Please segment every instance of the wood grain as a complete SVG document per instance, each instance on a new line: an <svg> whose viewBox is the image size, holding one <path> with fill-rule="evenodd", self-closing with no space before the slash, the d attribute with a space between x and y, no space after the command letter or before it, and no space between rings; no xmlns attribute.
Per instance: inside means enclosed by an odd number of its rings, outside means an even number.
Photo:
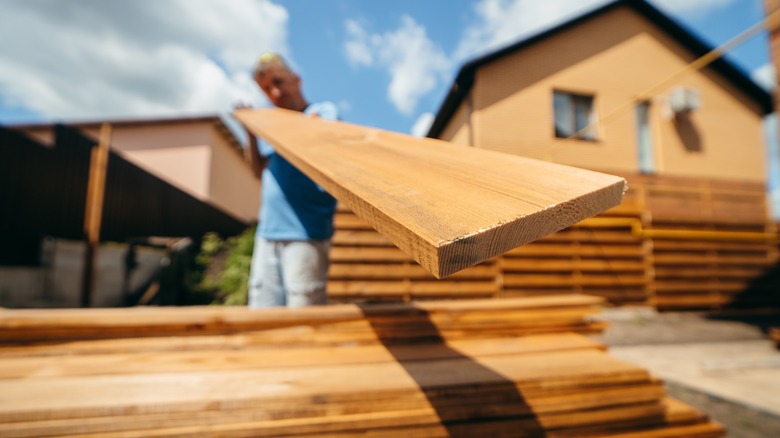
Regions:
<svg viewBox="0 0 780 438"><path fill-rule="evenodd" d="M253 134L266 140L283 156L439 279L443 277L567 227L620 204L625 187L625 180L619 177L485 150L460 147L436 139L424 139L340 122L326 121L279 109L239 110L235 115Z"/></svg>

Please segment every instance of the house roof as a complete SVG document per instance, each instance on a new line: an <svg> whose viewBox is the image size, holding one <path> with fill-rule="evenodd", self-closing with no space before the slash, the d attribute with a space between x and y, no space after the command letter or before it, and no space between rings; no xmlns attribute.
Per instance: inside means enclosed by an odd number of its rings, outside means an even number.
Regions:
<svg viewBox="0 0 780 438"><path fill-rule="evenodd" d="M51 129L57 124L61 124L81 129L97 128L103 123L108 123L115 126L121 126L125 127L147 125L158 125L180 123L214 123L217 130L231 146L239 151L243 150L242 143L219 114L206 114L201 115L170 117L140 118L134 118L107 120L92 120L61 122L38 122L25 124L7 125L9 129L22 130Z"/></svg>
<svg viewBox="0 0 780 438"><path fill-rule="evenodd" d="M576 26L587 21L620 7L629 7L663 30L689 51L697 58L704 55L713 49L689 31L644 0L616 0L557 26L466 62L461 68L437 114L426 137L437 138L469 92L474 83L476 71L483 66ZM739 68L721 56L708 66L718 73L756 102L764 113L769 115L773 110L773 100L771 95L752 80Z"/></svg>

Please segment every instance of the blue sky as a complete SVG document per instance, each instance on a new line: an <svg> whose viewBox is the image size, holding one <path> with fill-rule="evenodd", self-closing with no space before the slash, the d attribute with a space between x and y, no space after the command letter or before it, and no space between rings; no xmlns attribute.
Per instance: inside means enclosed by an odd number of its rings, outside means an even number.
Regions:
<svg viewBox="0 0 780 438"><path fill-rule="evenodd" d="M402 132L424 133L462 62L605 3L601 0L403 0L388 1L331 0L4 0L0 24L0 123L89 120L109 118L144 118L226 112L239 101L261 106L266 103L250 79L250 68L259 53L271 49L285 54L303 77L305 94L311 101L330 100L338 104L346 121ZM721 44L763 18L763 0L650 0L655 5L714 47ZM727 57L754 79L768 87L774 82L765 33L730 52ZM772 185L780 188L780 177L775 170Z"/></svg>

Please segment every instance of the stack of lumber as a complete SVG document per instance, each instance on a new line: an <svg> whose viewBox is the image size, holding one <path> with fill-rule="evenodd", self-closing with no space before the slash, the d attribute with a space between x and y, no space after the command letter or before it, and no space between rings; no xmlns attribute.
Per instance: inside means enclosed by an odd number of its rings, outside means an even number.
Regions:
<svg viewBox="0 0 780 438"><path fill-rule="evenodd" d="M582 293L604 297L614 304L647 304L650 300L648 286L652 281L647 272L653 271L649 257L651 249L645 240L632 234L629 221L641 219L643 208L633 185L629 182L629 187L620 205L566 229L505 253L500 260L501 272L502 296L510 297L531 296L546 296L577 293Z"/></svg>
<svg viewBox="0 0 780 438"><path fill-rule="evenodd" d="M238 436L347 436L371 434L381 436L539 436L722 437L724 429L686 405L667 398L660 381L641 368L612 358L601 345L581 335L601 328L590 319L602 300L585 296L401 304L341 305L301 309L169 308L66 310L0 310L0 437L59 436Z"/></svg>
<svg viewBox="0 0 780 438"><path fill-rule="evenodd" d="M777 295L777 280L765 276L778 261L776 252L768 242L721 241L701 239L680 240L656 238L653 242L653 254L655 270L655 304L661 310L712 309L727 307L765 307L778 304ZM718 227L729 232L763 233L763 226ZM664 224L664 229L673 229L676 225Z"/></svg>
<svg viewBox="0 0 780 438"><path fill-rule="evenodd" d="M340 204L335 217L336 234L333 239L328 289L331 300L339 302L380 302L459 298L549 296L583 293L605 297L615 304L642 304L648 301L646 290L648 265L647 250L642 239L631 235L630 226L622 222L608 228L602 225L592 226L586 221L510 251L502 255L438 280L344 206ZM607 219L627 217L621 212L621 216L609 215Z"/></svg>
<svg viewBox="0 0 780 438"><path fill-rule="evenodd" d="M461 298L483 298L500 296L499 263L495 258L451 275L444 279L438 280L421 266L342 204L339 204L334 220L336 231L332 243L328 290L329 298L336 302L379 302Z"/></svg>
<svg viewBox="0 0 780 438"><path fill-rule="evenodd" d="M343 205L337 213L329 293L332 299L343 302L372 301L401 301L448 298L550 296L577 293L602 296L614 304L648 304L663 310L716 309L727 307L763 308L780 306L778 226L766 222L763 186L754 184L636 175L626 175L630 184L621 204L598 215L438 281Z"/></svg>
<svg viewBox="0 0 780 438"><path fill-rule="evenodd" d="M652 231L652 261L654 269L653 302L660 310L715 309L726 307L764 307L777 305L778 281L766 275L780 260L777 248L777 228L768 219L764 184L738 181L663 176L633 175L628 177L632 187L640 193L648 219L647 227ZM678 234L669 236L667 230Z"/></svg>

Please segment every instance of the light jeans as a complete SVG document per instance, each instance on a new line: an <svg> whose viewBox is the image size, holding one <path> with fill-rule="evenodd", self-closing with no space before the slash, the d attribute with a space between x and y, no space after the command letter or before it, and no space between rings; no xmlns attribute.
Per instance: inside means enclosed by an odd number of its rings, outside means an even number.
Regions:
<svg viewBox="0 0 780 438"><path fill-rule="evenodd" d="M270 241L256 236L250 271L248 299L248 307L253 308L261 308L281 306L301 307L328 303L326 290L329 259L330 240L288 241Z"/></svg>

